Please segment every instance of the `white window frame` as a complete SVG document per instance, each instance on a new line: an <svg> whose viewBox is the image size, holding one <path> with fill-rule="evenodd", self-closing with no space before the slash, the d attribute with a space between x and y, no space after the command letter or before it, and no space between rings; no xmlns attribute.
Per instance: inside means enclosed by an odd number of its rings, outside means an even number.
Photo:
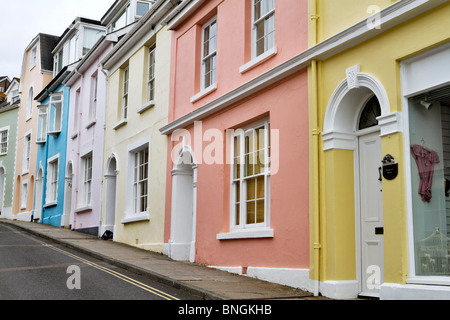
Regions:
<svg viewBox="0 0 450 320"><path fill-rule="evenodd" d="M31 158L31 146L32 136L32 132L30 129L29 131L25 133L24 138L23 157L22 171L22 175L25 174L29 173Z"/></svg>
<svg viewBox="0 0 450 320"><path fill-rule="evenodd" d="M270 142L270 122L267 118L240 129L235 130L230 138L232 163L230 170L230 232L216 235L218 240L246 238L269 238L273 237L273 231L270 227L270 168L269 164ZM264 150L264 170L260 173L245 177L245 138L248 134L256 132L255 130L264 126L264 148L259 150ZM246 191L248 180L257 178L258 177L264 177L264 222L258 223L247 223L247 204L251 200L247 200L247 195ZM238 183L240 187L239 200L239 222L236 220L238 203L236 197ZM235 157L234 151L235 149L235 138L239 139L239 156ZM239 167L239 176L235 173ZM251 201L257 202L255 193L255 199ZM240 165L238 168L237 157Z"/></svg>
<svg viewBox="0 0 450 320"><path fill-rule="evenodd" d="M216 59L215 67L217 64L217 32L218 28L217 23L217 16L215 16L202 26L202 59L201 82L201 90L205 90L211 87L216 85L217 80L216 67L208 73L215 75L210 79L210 83L207 85L205 79L207 75L206 70L208 63L214 59ZM208 41L208 45L212 37L215 38L215 49L207 54L205 52L205 45ZM211 26L215 24L216 30L215 35L212 36L210 34L208 39L206 39L205 34L207 29L211 31ZM209 49L209 44L208 47Z"/></svg>
<svg viewBox="0 0 450 320"><path fill-rule="evenodd" d="M58 191L59 159L59 154L58 154L48 159L47 164L47 169L46 192L46 206L57 205Z"/></svg>
<svg viewBox="0 0 450 320"><path fill-rule="evenodd" d="M78 205L81 207L90 207L92 204L92 188L93 166L93 151L87 153L81 157L81 168L80 172L81 184L81 198L80 196L81 203Z"/></svg>
<svg viewBox="0 0 450 320"><path fill-rule="evenodd" d="M48 126L47 133L51 135L58 135L61 131L62 127L63 111L63 105L64 99L62 93L58 93L50 95L50 99L48 111L47 110L48 116L48 122L47 120Z"/></svg>
<svg viewBox="0 0 450 320"><path fill-rule="evenodd" d="M37 62L37 45L34 45L30 52L30 70L36 66Z"/></svg>
<svg viewBox="0 0 450 320"><path fill-rule="evenodd" d="M11 127L8 126L0 128L0 155L5 155L8 153L9 141L9 134L10 128ZM6 132L6 141L4 141L5 136L2 134Z"/></svg>
<svg viewBox="0 0 450 320"><path fill-rule="evenodd" d="M147 102L151 102L154 101L155 95L155 85L156 83L155 78L156 56L156 44L153 44L149 49L148 62L148 74L147 95Z"/></svg>
<svg viewBox="0 0 450 320"><path fill-rule="evenodd" d="M129 66L128 66L123 69L122 94L121 113L121 116L122 120L126 120L128 116L128 112L129 98L128 94L129 90Z"/></svg>
<svg viewBox="0 0 450 320"><path fill-rule="evenodd" d="M91 78L91 95L89 113L89 122L88 127L94 123L96 119L97 102L98 96L98 72L96 72Z"/></svg>
<svg viewBox="0 0 450 320"><path fill-rule="evenodd" d="M263 54L271 49L275 46L275 0L252 0L252 28L253 32L252 39L253 57L255 58ZM261 23L265 23L271 19L272 17L273 19L274 28L273 33L273 43L266 43L266 39L270 33L264 33L264 52L258 53L258 25ZM255 8L257 3L262 3L265 1L273 1L274 4L273 9L265 13L260 17L256 20Z"/></svg>
<svg viewBox="0 0 450 320"><path fill-rule="evenodd" d="M36 143L45 143L47 140L47 135L48 115L48 105L42 105L38 106L38 131L36 141Z"/></svg>
<svg viewBox="0 0 450 320"><path fill-rule="evenodd" d="M127 175L128 177L126 187L126 209L125 216L121 223L127 223L146 220L149 220L150 190L150 169L151 163L150 159L151 149L150 137L146 137L129 146L127 149L128 153L127 170ZM136 210L136 204L135 199L138 194L136 186L139 181L135 181L136 154L146 149L148 150L147 176L145 180L147 181L147 207L144 211Z"/></svg>
<svg viewBox="0 0 450 320"><path fill-rule="evenodd" d="M33 101L34 89L31 85L28 91L28 96L26 108L26 120L27 120L31 119L32 115L33 107Z"/></svg>

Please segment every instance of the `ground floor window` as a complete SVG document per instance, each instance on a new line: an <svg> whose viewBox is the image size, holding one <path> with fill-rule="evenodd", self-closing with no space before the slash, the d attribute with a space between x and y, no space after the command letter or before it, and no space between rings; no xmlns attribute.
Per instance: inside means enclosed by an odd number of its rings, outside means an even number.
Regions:
<svg viewBox="0 0 450 320"><path fill-rule="evenodd" d="M441 88L424 93L409 99L409 113L412 199L415 260L416 276L450 276L450 270L450 86Z"/></svg>
<svg viewBox="0 0 450 320"><path fill-rule="evenodd" d="M241 228L261 226L267 226L268 222L269 186L270 171L269 166L270 135L269 134L270 126L268 120L245 130L236 130L232 142L233 158L231 191L232 197L232 228Z"/></svg>

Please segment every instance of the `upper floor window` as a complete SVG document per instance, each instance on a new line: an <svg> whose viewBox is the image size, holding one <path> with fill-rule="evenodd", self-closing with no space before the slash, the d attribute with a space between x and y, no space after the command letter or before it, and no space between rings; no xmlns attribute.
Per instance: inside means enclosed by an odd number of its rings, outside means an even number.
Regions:
<svg viewBox="0 0 450 320"><path fill-rule="evenodd" d="M156 46L154 45L152 46L151 46L149 50L148 77L147 99L147 101L152 101L154 100L155 90L155 64Z"/></svg>
<svg viewBox="0 0 450 320"><path fill-rule="evenodd" d="M26 117L27 119L31 118L32 114L33 104L33 100L34 92L33 87L30 87L28 94L28 97L26 111Z"/></svg>
<svg viewBox="0 0 450 320"><path fill-rule="evenodd" d="M127 119L128 107L128 99L129 79L129 67L126 67L123 71L123 77L122 96L122 100L121 113L122 119Z"/></svg>
<svg viewBox="0 0 450 320"><path fill-rule="evenodd" d="M38 111L39 113L38 118L38 122L37 143L41 143L46 142L47 136L47 105L40 105L42 106L38 106Z"/></svg>
<svg viewBox="0 0 450 320"><path fill-rule="evenodd" d="M34 67L36 65L37 59L37 46L35 46L31 49L30 56L30 69Z"/></svg>
<svg viewBox="0 0 450 320"><path fill-rule="evenodd" d="M50 100L50 104L48 129L48 133L51 134L59 133L61 131L62 125L62 109L63 99L62 94L54 94L56 95L51 95Z"/></svg>
<svg viewBox="0 0 450 320"><path fill-rule="evenodd" d="M216 64L217 42L217 17L215 17L203 26L202 37L202 89L207 88L216 83Z"/></svg>
<svg viewBox="0 0 450 320"><path fill-rule="evenodd" d="M91 77L91 97L89 114L89 118L91 121L95 119L96 115L97 101L98 92L97 94L98 88L98 75L97 73ZM79 101L77 101L78 105ZM79 99L78 95L77 98Z"/></svg>
<svg viewBox="0 0 450 320"><path fill-rule="evenodd" d="M0 131L0 155L4 155L7 154L8 150L8 132L9 132L8 128L1 128Z"/></svg>
<svg viewBox="0 0 450 320"><path fill-rule="evenodd" d="M262 54L268 50L274 47L275 43L275 0L253 0L253 19L254 41L254 56L258 56Z"/></svg>

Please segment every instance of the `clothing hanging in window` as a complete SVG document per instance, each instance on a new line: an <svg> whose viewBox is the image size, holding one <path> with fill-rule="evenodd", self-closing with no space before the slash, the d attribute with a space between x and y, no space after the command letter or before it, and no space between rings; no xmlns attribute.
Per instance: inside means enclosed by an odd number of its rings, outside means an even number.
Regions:
<svg viewBox="0 0 450 320"><path fill-rule="evenodd" d="M434 168L435 164L440 162L438 154L434 151L426 149L420 145L411 145L411 149L412 155L416 162L418 169L420 178L419 193L421 197L423 202L430 202L432 197L431 189L434 172Z"/></svg>

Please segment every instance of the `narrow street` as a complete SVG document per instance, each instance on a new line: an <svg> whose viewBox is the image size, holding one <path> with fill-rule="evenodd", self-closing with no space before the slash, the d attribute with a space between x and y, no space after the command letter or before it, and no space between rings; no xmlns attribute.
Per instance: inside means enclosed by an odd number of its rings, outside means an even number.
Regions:
<svg viewBox="0 0 450 320"><path fill-rule="evenodd" d="M0 224L0 300L187 300L193 300L197 298L180 291L119 268L97 260L77 252L38 238L5 225Z"/></svg>

